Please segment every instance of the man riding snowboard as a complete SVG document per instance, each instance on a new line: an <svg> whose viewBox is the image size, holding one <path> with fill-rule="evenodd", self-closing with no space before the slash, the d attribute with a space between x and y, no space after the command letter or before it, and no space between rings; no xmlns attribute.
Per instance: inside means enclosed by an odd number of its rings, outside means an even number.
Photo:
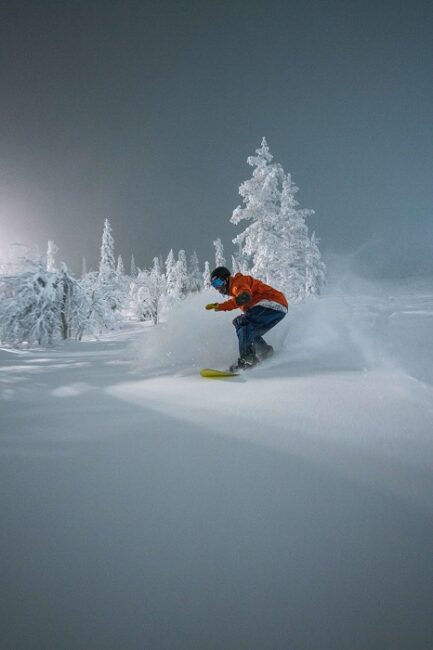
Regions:
<svg viewBox="0 0 433 650"><path fill-rule="evenodd" d="M287 312L288 303L283 293L260 281L250 276L238 273L234 277L226 267L217 267L211 274L211 284L220 294L232 297L223 303L211 303L206 305L206 310L227 311L239 308L245 313L237 317L233 321L239 341L239 360L230 367L231 371L253 367L261 360L267 358L273 354L273 348L264 341L263 335L283 319Z"/></svg>

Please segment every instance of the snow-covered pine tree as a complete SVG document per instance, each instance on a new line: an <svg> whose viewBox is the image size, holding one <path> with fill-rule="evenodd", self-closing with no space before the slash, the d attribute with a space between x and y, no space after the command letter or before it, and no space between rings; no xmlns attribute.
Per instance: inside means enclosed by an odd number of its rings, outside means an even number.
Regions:
<svg viewBox="0 0 433 650"><path fill-rule="evenodd" d="M145 318L150 320L155 325L159 323L165 306L166 286L165 277L161 270L160 261L158 257L154 257L152 271L147 273L146 281L144 284L144 291L142 295L142 312Z"/></svg>
<svg viewBox="0 0 433 650"><path fill-rule="evenodd" d="M123 260L121 255L119 254L117 261L117 265L116 270L118 276L123 276L125 273L124 265Z"/></svg>
<svg viewBox="0 0 433 650"><path fill-rule="evenodd" d="M55 244L53 240L49 240L47 245L46 262L46 270L51 273L51 272L55 272L56 266L55 257L58 250L57 246Z"/></svg>
<svg viewBox="0 0 433 650"><path fill-rule="evenodd" d="M322 259L318 245L319 241L316 237L315 232L313 232L306 249L305 260L305 295L319 295L321 292L326 281L326 266Z"/></svg>
<svg viewBox="0 0 433 650"><path fill-rule="evenodd" d="M226 262L224 254L224 250L222 242L220 238L217 238L213 243L213 244L215 248L215 267L226 266Z"/></svg>
<svg viewBox="0 0 433 650"><path fill-rule="evenodd" d="M82 282L89 305L89 325L94 333L98 334L107 329L111 330L119 326L121 322L121 315L120 311L127 298L127 288L123 280L120 280L116 272L114 250L114 241L109 220L105 219L101 248L101 255L98 272L87 273Z"/></svg>
<svg viewBox="0 0 433 650"><path fill-rule="evenodd" d="M202 279L199 266L199 262L198 257L195 250L190 257L189 270L189 286L191 292L197 292L201 290L202 284Z"/></svg>
<svg viewBox="0 0 433 650"><path fill-rule="evenodd" d="M130 275L133 279L134 278L137 276L137 268L136 266L134 254L131 254L130 269Z"/></svg>
<svg viewBox="0 0 433 650"><path fill-rule="evenodd" d="M235 226L244 220L250 223L243 232L233 239L233 243L238 244L243 265L251 260L251 271L254 276L268 283L272 282L274 268L273 262L278 241L278 236L275 229L278 221L279 213L281 188L284 176L282 166L272 162L273 158L265 139L263 137L261 145L256 151L257 155L248 157L247 161L254 169L251 179L243 182L238 190L243 199L244 207L238 206L234 211L230 220Z"/></svg>
<svg viewBox="0 0 433 650"><path fill-rule="evenodd" d="M116 272L114 249L114 241L111 226L107 218L104 223L104 228L102 238L100 263L99 264L99 271L97 279L98 291L113 311L119 311L125 299L125 289ZM112 326L112 322L110 318L110 327Z"/></svg>
<svg viewBox="0 0 433 650"><path fill-rule="evenodd" d="M238 272L245 274L249 274L248 264L243 256L242 250L242 246L238 243L238 252L232 256L232 273L234 274Z"/></svg>
<svg viewBox="0 0 433 650"><path fill-rule="evenodd" d="M99 274L102 281L111 280L112 276L115 272L114 240L112 235L112 231L110 223L108 219L105 219L100 252Z"/></svg>
<svg viewBox="0 0 433 650"><path fill-rule="evenodd" d="M175 292L176 282L176 277L175 266L176 262L173 250L171 248L165 262L165 271L167 290L167 294L170 296L174 296Z"/></svg>
<svg viewBox="0 0 433 650"><path fill-rule="evenodd" d="M137 270L137 275L132 279L129 296L130 310L132 315L140 321L145 321L147 317L145 302L145 298L147 290L148 278L149 272L147 271Z"/></svg>
<svg viewBox="0 0 433 650"><path fill-rule="evenodd" d="M189 283L188 270L187 259L185 251L182 248L178 253L178 258L174 268L175 274L175 282L174 297L177 299L184 299L188 295L190 288Z"/></svg>
<svg viewBox="0 0 433 650"><path fill-rule="evenodd" d="M123 298L117 283L109 284L101 283L98 272L90 272L81 280L81 284L85 292L88 305L88 310L86 316L86 330L96 336L100 335L107 330L113 330L120 326L121 321L121 317L119 308Z"/></svg>
<svg viewBox="0 0 433 650"><path fill-rule="evenodd" d="M272 162L272 156L264 138L260 148L256 151L257 156L248 157L248 163L254 167L252 178L241 184L239 191L244 200L245 207L238 206L233 213L231 221L236 224L243 220L249 221L250 225L232 241L240 246L237 261L241 261L241 272L245 272L247 260L251 261L251 273L256 277L284 291L290 301L302 301L306 294L306 264L312 264L314 258L314 271L309 270L310 281L313 274L317 273L317 281L321 287L323 280L318 280L324 272L324 265L319 264L320 254L315 240L311 244L305 219L315 212L312 210L300 208L295 196L299 189L293 182L290 174L285 175L282 166Z"/></svg>
<svg viewBox="0 0 433 650"><path fill-rule="evenodd" d="M208 261L205 261L204 270L202 277L203 288L206 290L211 288L210 272L210 266Z"/></svg>
<svg viewBox="0 0 433 650"><path fill-rule="evenodd" d="M122 318L127 319L130 312L129 296L130 292L130 285L133 279L126 275L123 260L121 255L118 256L116 271L116 283L118 291L118 295L120 296L119 303L119 307L121 311Z"/></svg>
<svg viewBox="0 0 433 650"><path fill-rule="evenodd" d="M278 237L278 246L276 247L273 266L273 276L277 284L286 294L290 301L298 302L303 300L305 296L306 251L309 245L308 228L305 222L306 218L314 214L313 210L300 208L295 196L299 189L293 181L290 173L284 176L281 194L279 215L275 230Z"/></svg>

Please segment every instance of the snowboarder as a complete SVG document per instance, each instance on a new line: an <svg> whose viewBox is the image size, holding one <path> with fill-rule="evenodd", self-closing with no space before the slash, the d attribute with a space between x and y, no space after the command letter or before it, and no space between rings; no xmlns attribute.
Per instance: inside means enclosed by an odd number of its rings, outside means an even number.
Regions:
<svg viewBox="0 0 433 650"><path fill-rule="evenodd" d="M253 367L260 361L271 356L274 349L264 341L263 335L283 319L287 312L288 303L283 293L260 281L251 276L238 273L232 276L230 270L222 266L213 270L211 274L211 284L220 294L231 296L230 300L220 303L211 303L206 305L206 310L227 311L239 308L245 313L236 317L233 321L239 341L239 360L230 367L231 371Z"/></svg>

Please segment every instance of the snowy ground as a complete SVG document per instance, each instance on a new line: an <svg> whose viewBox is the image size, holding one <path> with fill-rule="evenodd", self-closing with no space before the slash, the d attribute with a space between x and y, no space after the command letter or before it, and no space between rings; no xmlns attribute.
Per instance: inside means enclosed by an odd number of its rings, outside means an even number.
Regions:
<svg viewBox="0 0 433 650"><path fill-rule="evenodd" d="M69 343L50 350L0 350L0 439L2 531L0 564L2 573L1 648L7 650L96 649L347 650L431 650L433 646L433 499L433 281L397 285L349 285L333 289L322 301L293 309L269 339L280 351L271 361L241 377L224 381L204 380L197 375L200 365L224 367L237 356L231 315L203 311L206 295L189 300L167 324L154 328L135 326L100 342Z"/></svg>

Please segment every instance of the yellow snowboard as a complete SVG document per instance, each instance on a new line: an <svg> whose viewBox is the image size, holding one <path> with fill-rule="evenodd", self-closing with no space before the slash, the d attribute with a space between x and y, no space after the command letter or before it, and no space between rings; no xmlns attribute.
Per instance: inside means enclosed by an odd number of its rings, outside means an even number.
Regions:
<svg viewBox="0 0 433 650"><path fill-rule="evenodd" d="M205 368L200 370L200 374L202 377L209 378L220 378L237 376L239 373L232 372L228 370L223 371L215 369Z"/></svg>

